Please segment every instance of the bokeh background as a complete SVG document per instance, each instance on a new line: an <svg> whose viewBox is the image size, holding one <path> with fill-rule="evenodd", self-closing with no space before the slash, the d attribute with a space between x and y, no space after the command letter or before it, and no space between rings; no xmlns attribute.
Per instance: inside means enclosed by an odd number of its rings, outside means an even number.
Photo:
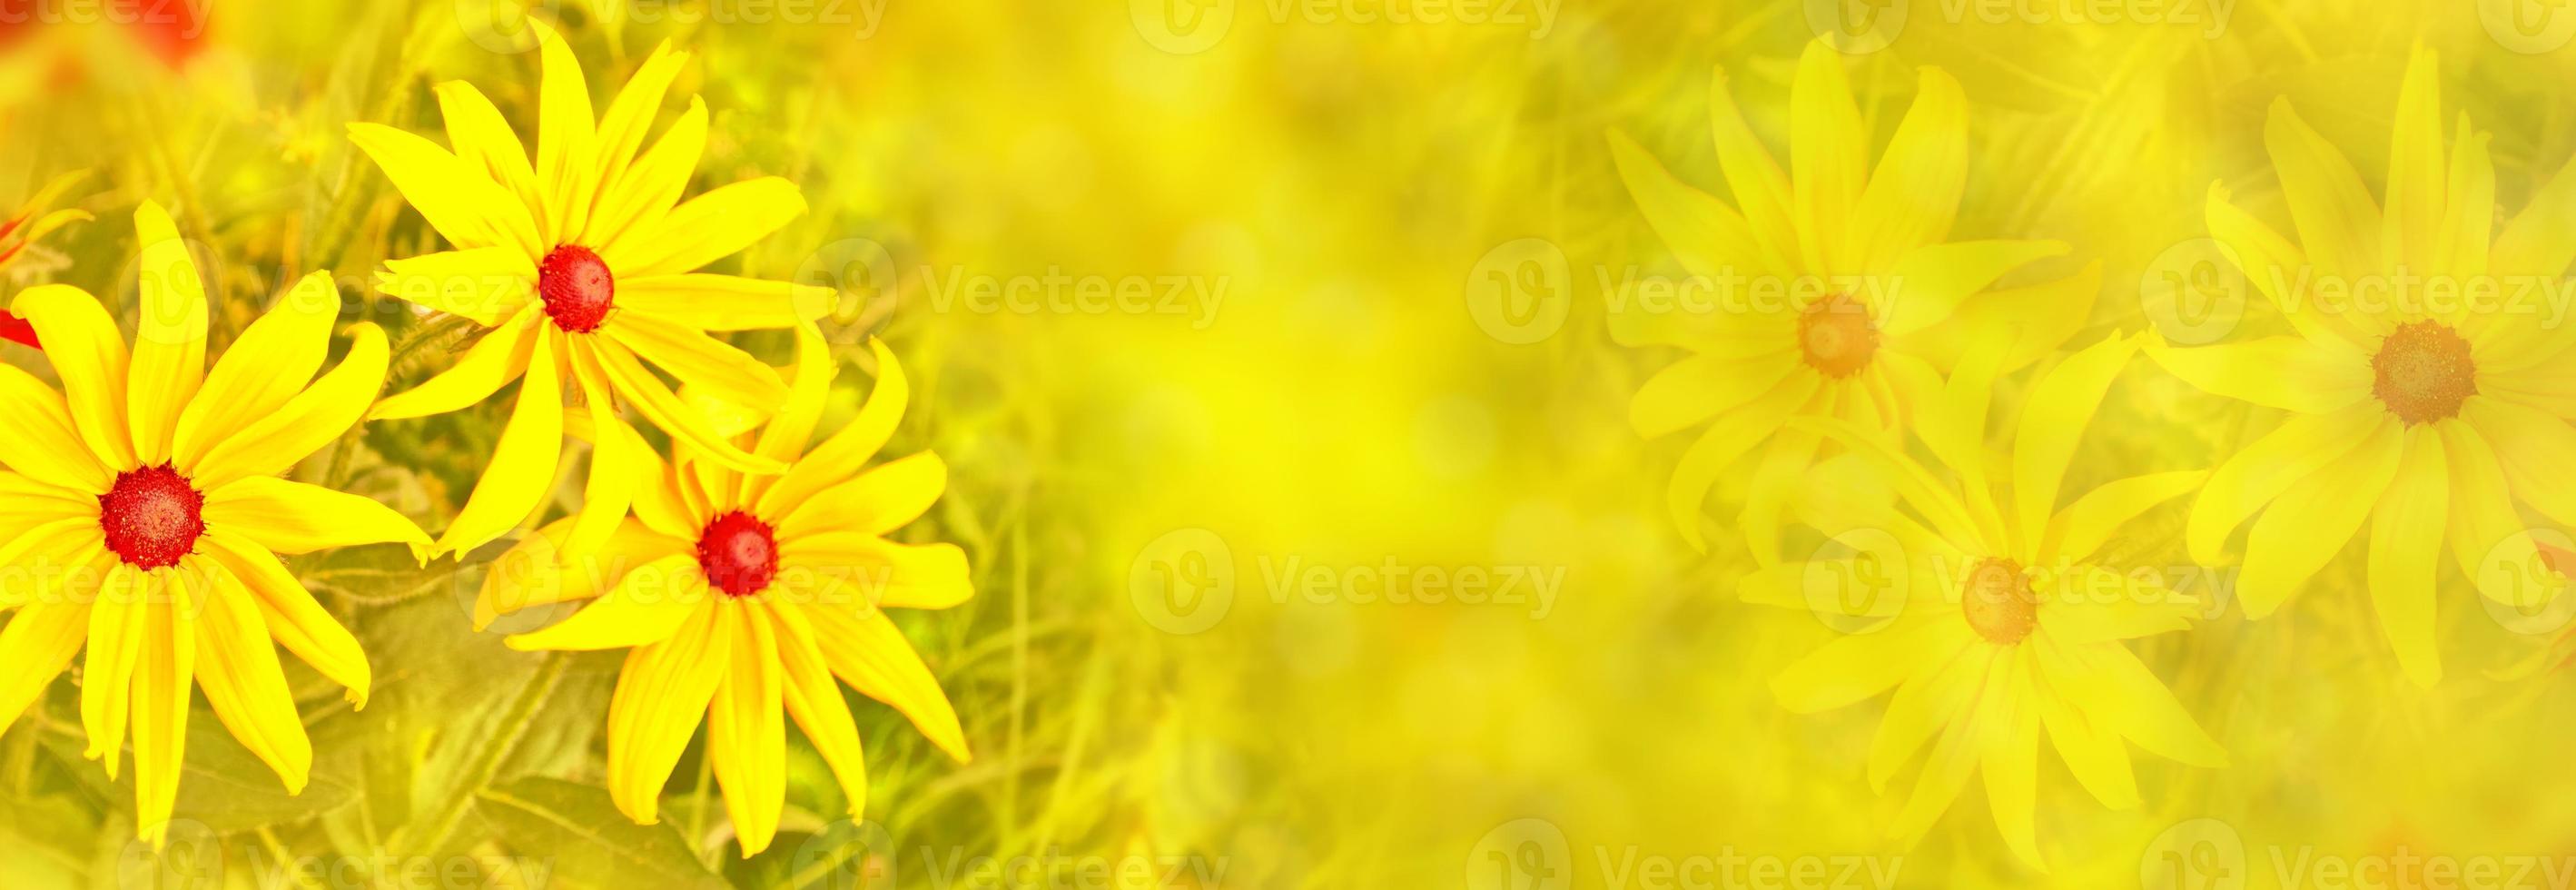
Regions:
<svg viewBox="0 0 2576 890"><path fill-rule="evenodd" d="M979 595L960 609L901 617L963 716L976 760L953 765L883 706L856 705L874 784L857 824L812 750L791 740L790 812L771 851L741 859L694 743L672 780L661 826L628 826L597 789L613 653L549 664L467 624L479 558L415 567L395 546L344 551L294 566L368 646L379 690L357 713L293 664L318 755L311 789L294 798L208 719L197 719L170 849L134 845L130 795L79 757L76 677L0 736L0 877L11 886L1773 887L1998 887L2550 886L2576 872L2576 679L2555 671L2558 627L2499 619L2450 577L2441 616L2450 680L2428 692L2405 683L2373 624L2352 553L2280 616L2253 624L2225 605L2226 569L2207 571L2208 620L2134 645L2232 756L2216 771L2141 760L2142 808L2106 812L2043 754L2039 818L2048 874L2015 863L1972 789L1917 848L1897 847L1861 769L1879 703L1796 717L1773 702L1766 679L1834 633L1810 616L1738 604L1730 479L1708 513L1713 552L1689 548L1660 506L1681 438L1645 441L1626 424L1628 395L1677 354L1618 345L1609 308L1627 277L1681 275L1613 172L1604 133L1625 130L1686 179L1721 196L1705 91L1721 66L1755 130L1784 152L1789 69L1821 31L1878 14L1845 61L1881 143L1927 64L1955 73L1972 101L1974 161L1959 236L2060 238L2107 269L2092 331L2277 327L2196 241L2212 181L2276 223L2286 218L2259 136L2266 105L2285 95L2377 185L2406 49L2439 49L2446 101L2494 134L2499 203L2511 211L2576 152L2576 11L2542 0L2177 0L2136 2L1463 0L1025 2L872 0L204 0L125 6L7 0L0 25L0 207L69 169L92 171L68 201L95 214L0 268L0 296L49 280L86 286L131 315L131 207L147 197L170 205L212 269L218 349L280 285L316 268L339 276L352 313L394 331L397 388L447 365L456 346L363 284L382 260L431 250L435 237L341 135L351 120L437 132L430 84L467 78L533 133L537 64L520 17L557 22L585 61L596 98L666 38L697 53L678 83L714 112L697 188L776 173L801 183L812 211L728 266L840 288L829 332L852 365L874 334L900 355L917 390L893 450L938 449L953 471L942 506L906 533L967 547ZM2273 422L2140 365L2114 391L2069 484L2212 464ZM497 404L443 418L379 424L298 473L380 497L438 529L479 472L503 419ZM2138 564L2184 568L2178 511L2161 512L2128 544ZM846 372L827 429L856 409L867 375ZM743 335L736 342L785 365L784 336ZM0 359L48 374L34 351L0 345Z"/></svg>

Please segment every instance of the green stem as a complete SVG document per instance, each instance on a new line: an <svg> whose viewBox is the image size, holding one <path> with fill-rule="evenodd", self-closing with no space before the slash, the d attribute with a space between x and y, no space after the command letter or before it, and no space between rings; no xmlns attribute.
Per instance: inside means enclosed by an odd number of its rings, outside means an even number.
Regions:
<svg viewBox="0 0 2576 890"><path fill-rule="evenodd" d="M421 824L426 830L417 835L424 843L408 846L423 854L431 854L446 849L475 793L493 783L505 760L519 748L537 712L558 688L571 656L564 652L553 652L546 657L535 675L528 680L498 726L501 736L483 744L480 757L466 773L465 780L453 788L429 821ZM406 829L404 835L414 835Z"/></svg>

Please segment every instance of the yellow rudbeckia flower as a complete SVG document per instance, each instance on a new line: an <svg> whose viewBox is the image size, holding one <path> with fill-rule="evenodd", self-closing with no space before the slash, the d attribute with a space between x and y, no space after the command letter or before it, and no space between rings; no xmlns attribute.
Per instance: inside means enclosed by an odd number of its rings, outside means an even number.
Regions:
<svg viewBox="0 0 2576 890"><path fill-rule="evenodd" d="M680 202L705 142L708 111L698 99L650 149L639 152L656 109L688 56L663 44L595 121L583 72L559 34L533 22L541 47L540 113L534 162L495 108L476 88L461 82L440 83L436 92L453 152L405 131L370 123L351 123L350 136L454 250L390 263L378 282L382 292L492 328L451 370L377 405L373 418L409 418L457 410L478 403L512 380L526 378L486 473L437 544L441 552L463 551L498 537L540 507L561 458L566 385L575 386L590 406L629 405L676 440L733 469L774 474L780 465L731 445L644 363L723 401L763 414L788 396L774 369L706 332L787 327L827 306L830 290L693 270L739 251L805 211L795 185L776 176L735 183ZM587 550L605 539L628 508L627 488L642 456L622 449L622 436L602 436L594 460L574 549ZM596 411L593 422L622 426L614 411Z"/></svg>
<svg viewBox="0 0 2576 890"><path fill-rule="evenodd" d="M2519 499L2560 524L2576 523L2575 387L2558 360L2573 341L2547 326L2515 292L2529 286L2557 287L2576 253L2576 171L2562 171L2535 197L2530 209L2494 235L2494 173L2485 140L2463 117L2445 162L2436 56L2419 48L2411 59L2399 96L2384 212L2347 159L2280 100L2272 106L2265 137L2301 242L2295 244L2231 203L2226 189L2214 187L2206 204L2209 230L2294 329L2292 334L2190 349L2156 345L2149 352L2172 373L2206 391L2293 412L2276 430L2233 455L2217 469L2191 511L2187 533L2193 558L2215 566L2236 529L2251 518L2238 591L2248 617L2264 617L2293 595L2367 525L2367 583L2385 635L2410 679L2430 687L2441 675L2435 628L2437 576L2444 546L2482 595L2528 609L2555 594L2522 569L2546 565L2514 505Z"/></svg>
<svg viewBox="0 0 2576 890"><path fill-rule="evenodd" d="M702 715L708 725L707 750L746 856L766 848L778 826L785 786L782 704L838 777L855 816L867 798L860 738L833 678L900 710L935 744L962 762L970 757L957 716L932 675L882 608L944 609L972 596L965 553L952 544L904 545L881 537L921 516L945 488L946 466L928 451L861 470L891 435L907 404L904 378L890 351L874 345L880 375L862 412L841 431L807 450L836 368L818 330L805 325L790 400L746 447L790 467L782 476L742 475L683 446L671 468L635 443L650 465L634 498L635 517L622 521L599 554L564 560L560 555L578 520L558 520L512 549L488 574L477 605L477 624L532 605L588 600L570 619L508 640L525 651L631 648L612 700L608 731L608 788L620 809L641 824L655 822L660 792ZM604 426L599 433L634 435Z"/></svg>
<svg viewBox="0 0 2576 890"><path fill-rule="evenodd" d="M1922 69L1915 99L1872 175L1865 155L1872 140L1852 97L1838 52L1819 40L1808 46L1797 68L1790 102L1790 171L1786 178L1737 110L1721 70L1709 89L1718 160L1735 200L1733 207L1680 181L1623 133L1610 136L1614 159L1641 211L1694 279L1706 285L1707 300L1662 311L1642 306L1614 319L1614 331L1629 345L1676 346L1694 353L1646 381L1631 403L1631 424L1648 438L1706 424L1681 459L1667 490L1668 507L1689 542L1703 549L1699 515L1710 490L1729 465L1759 450L1758 469L1741 524L1757 559L1775 560L1777 520L1793 481L1818 457L1818 435L1784 427L1790 417L1839 417L1879 430L1901 430L1916 397L1939 386L1938 373L1958 356L1967 330L2010 329L2007 370L2044 356L2084 323L2099 285L2098 265L2070 279L2022 288L1989 289L2013 270L2069 250L2060 242L2015 240L1947 241L1968 169L1967 105L1957 82L1939 69Z"/></svg>
<svg viewBox="0 0 2576 890"><path fill-rule="evenodd" d="M2206 472L2162 472L2108 483L2058 508L2062 478L2102 397L2136 350L2136 340L2116 336L2072 355L2032 384L2008 459L2009 486L1994 485L1983 441L1996 361L1968 359L1920 422L1922 437L1955 486L1862 426L1836 419L1799 421L1855 450L1852 465L1809 477L1845 481L1799 503L1800 517L1855 554L1756 570L1740 584L1745 601L1817 611L1836 620L1864 620L1864 631L1840 637L1773 677L1772 688L1783 705L1801 714L1831 709L1896 690L1869 748L1867 777L1878 792L1929 741L1933 746L1891 831L1911 847L1962 791L1971 774L1981 772L1993 817L2007 844L2026 864L2044 868L2035 833L2036 768L2042 730L2082 785L2107 807L2128 808L2139 802L2126 745L2197 766L2223 766L2225 754L2121 640L2182 629L2197 603L2162 582L2096 563L2103 548L2129 520L2198 486Z"/></svg>
<svg viewBox="0 0 2576 890"><path fill-rule="evenodd" d="M0 720L14 720L85 645L80 710L91 756L113 777L130 737L140 832L158 842L176 796L192 679L225 726L297 792L306 783L312 752L272 643L283 646L364 703L370 670L358 644L284 567L277 555L397 540L424 549L429 539L407 519L378 502L278 476L355 425L383 382L387 359L384 337L373 324L356 324L345 359L317 379L342 302L327 274L307 276L241 335L209 372L205 365L208 308L199 274L166 211L146 202L135 217L142 248L139 326L131 351L102 305L79 289L56 285L32 287L11 304L39 333L64 387L60 394L24 371L0 364L0 459L10 470L0 475L0 603L19 610L0 635Z"/></svg>

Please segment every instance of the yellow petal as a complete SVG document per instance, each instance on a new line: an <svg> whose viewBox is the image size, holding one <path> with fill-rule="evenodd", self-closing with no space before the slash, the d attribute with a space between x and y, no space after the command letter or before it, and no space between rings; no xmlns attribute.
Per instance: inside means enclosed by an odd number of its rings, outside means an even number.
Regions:
<svg viewBox="0 0 2576 890"><path fill-rule="evenodd" d="M767 177L718 187L678 205L666 215L608 246L601 255L620 276L646 277L691 272L715 260L732 255L785 226L806 210L806 203L794 183L779 177Z"/></svg>
<svg viewBox="0 0 2576 890"><path fill-rule="evenodd" d="M203 285L189 250L166 211L154 202L145 201L136 212L136 229L141 251L138 272L138 313L137 334L129 365L128 419L137 458L147 466L170 462L173 435L181 409L187 406L204 379L208 307Z"/></svg>
<svg viewBox="0 0 2576 890"><path fill-rule="evenodd" d="M13 724L69 664L89 635L91 605L85 601L31 601L0 629L0 728Z"/></svg>
<svg viewBox="0 0 2576 890"><path fill-rule="evenodd" d="M2013 335L2000 369L2008 373L2055 354L2068 339L2088 324L2094 304L2102 290L2102 262L2096 259L2071 276L2025 286L1987 290L1967 298L1950 317L1933 326L1898 340L1895 345L1943 367L1955 367L1965 346L1977 342L1982 331L2005 330ZM1899 285L1897 293L1921 295L1916 286Z"/></svg>
<svg viewBox="0 0 2576 890"><path fill-rule="evenodd" d="M2012 458L2013 483L2019 526L2028 535L2044 530L2054 510L2060 484L2085 430L2113 383L2133 355L2136 339L2115 335L2068 358L2032 384L2014 442Z"/></svg>
<svg viewBox="0 0 2576 890"><path fill-rule="evenodd" d="M614 587L635 569L664 557L688 553L688 542L668 537L632 520L623 521L600 547L586 554L577 555L561 552L576 520L567 517L540 528L487 565L475 607L474 624L477 631L487 628L497 617L531 607L592 598Z"/></svg>
<svg viewBox="0 0 2576 890"><path fill-rule="evenodd" d="M2058 241L1983 240L1934 244L1911 250L1896 260L1887 276L1889 282L1883 304L1872 306L1882 332L1891 338L1912 334L1951 317L1965 304L2010 272L2035 261L2068 253L2070 246Z"/></svg>
<svg viewBox="0 0 2576 890"><path fill-rule="evenodd" d="M1791 214L1788 182L1771 154L1751 132L1729 91L1727 74L1722 68L1713 70L1708 93L1715 148L1724 175L1748 225L1769 257L1794 258L1801 256L1798 228Z"/></svg>
<svg viewBox="0 0 2576 890"><path fill-rule="evenodd" d="M802 612L815 629L817 641L833 673L854 689L903 713L926 738L961 763L971 758L953 707L916 651L882 611L838 608L811 608Z"/></svg>
<svg viewBox="0 0 2576 890"><path fill-rule="evenodd" d="M1755 236L1745 219L1719 200L1675 178L1656 158L1624 134L1614 130L1609 137L1613 160L1640 212L1687 271L1706 282L1726 282L1739 275L1781 267Z"/></svg>
<svg viewBox="0 0 2576 890"><path fill-rule="evenodd" d="M509 637L506 644L522 651L551 650L593 650L645 646L669 639L682 628L683 623L716 596L704 582L695 554L677 553L659 557L626 573L607 594L584 605L568 619L546 628Z"/></svg>
<svg viewBox="0 0 2576 890"><path fill-rule="evenodd" d="M2530 275L2555 278L2564 274L2572 261L2576 261L2576 159L2571 159L2533 195L2527 206L2498 232L2490 255L2492 271L2505 275Z"/></svg>
<svg viewBox="0 0 2576 890"><path fill-rule="evenodd" d="M2249 533L2243 570L2238 583L2241 604L2249 618L2262 618L2300 589L2355 535L2396 474L2404 448L2399 424L2381 423L2355 450L2291 487L2266 508Z"/></svg>
<svg viewBox="0 0 2576 890"><path fill-rule="evenodd" d="M866 607L940 609L959 604L973 595L969 566L963 550L951 544L903 545L867 534L847 531L786 538L780 542L781 569L777 582L801 593L802 601L840 607Z"/></svg>
<svg viewBox="0 0 2576 890"><path fill-rule="evenodd" d="M102 464L99 456L84 444L62 396L28 373L13 366L0 363L0 412L11 420L0 426L0 463L36 481L92 495L105 493L113 484L115 471Z"/></svg>
<svg viewBox="0 0 2576 890"><path fill-rule="evenodd" d="M2380 238L2392 260L2417 269L2434 269L2442 219L2447 211L2447 165L2443 155L2438 69L2433 52L2419 45L2412 51L2397 100L2385 192L2387 206Z"/></svg>
<svg viewBox="0 0 2576 890"><path fill-rule="evenodd" d="M241 479L206 490L202 516L209 526L221 526L270 551L283 554L302 554L330 548L399 541L424 550L431 541L411 520L375 499L275 477L260 476Z"/></svg>
<svg viewBox="0 0 2576 890"><path fill-rule="evenodd" d="M550 247L541 240L528 207L512 192L492 179L480 163L470 163L415 134L373 123L354 122L347 125L351 141L375 162L406 200L449 243L459 248L511 247L530 257L542 256Z"/></svg>
<svg viewBox="0 0 2576 890"><path fill-rule="evenodd" d="M591 412L594 434L583 503L574 526L565 543L566 556L584 555L602 547L627 515L644 465L640 439L611 409ZM614 406L605 384L585 374L575 373L589 406Z"/></svg>
<svg viewBox="0 0 2576 890"><path fill-rule="evenodd" d="M2492 449L2512 492L2522 501L2560 525L2576 525L2576 427L2548 413L2500 399L2472 396L2462 404L2461 419L2473 426Z"/></svg>
<svg viewBox="0 0 2576 890"><path fill-rule="evenodd" d="M2125 741L2080 711L2068 690L2055 687L2044 671L2034 671L2038 692L2032 700L2038 705L2044 729L2071 773L2106 807L2124 810L2137 806L2140 801Z"/></svg>
<svg viewBox="0 0 2576 890"><path fill-rule="evenodd" d="M525 147L492 103L478 89L463 81L446 81L433 87L454 153L471 168L478 169L519 199L522 205L540 214L544 206ZM540 231L546 230L542 220L536 220Z"/></svg>
<svg viewBox="0 0 2576 890"><path fill-rule="evenodd" d="M1991 713L2010 687L2011 664L2007 650L1989 648L1982 652L1972 648L1968 657L1982 662L1972 666L1976 689L1962 701L1957 711L1944 716L1944 731L1917 778L1915 786L1891 827L1891 833L1908 846L1916 843L1964 788L1976 765L1984 731L1978 722L1992 719Z"/></svg>
<svg viewBox="0 0 2576 890"><path fill-rule="evenodd" d="M839 686L832 676L801 609L791 607L771 610L768 614L777 630L783 701L787 711L835 775L848 804L847 815L854 819L862 816L869 792L863 745Z"/></svg>
<svg viewBox="0 0 2576 890"><path fill-rule="evenodd" d="M562 388L555 336L541 331L531 336L534 344L513 412L493 451L493 457L466 502L436 545L440 552L465 552L490 541L529 518L543 503L553 486L563 444Z"/></svg>
<svg viewBox="0 0 2576 890"><path fill-rule="evenodd" d="M594 342L585 344L609 378L618 395L628 398L636 410L679 443L695 448L698 453L738 471L771 474L782 472L786 468L776 461L748 454L715 429L705 415L682 399L639 363L627 347L611 342ZM780 398L784 398L784 384L778 384Z"/></svg>
<svg viewBox="0 0 2576 890"><path fill-rule="evenodd" d="M608 731L607 781L614 803L631 818L642 825L658 822L658 796L697 725L704 716L731 660L732 633L721 618L721 603L705 603L670 639L633 650L628 658L611 701Z"/></svg>
<svg viewBox="0 0 2576 890"><path fill-rule="evenodd" d="M1859 200L1866 174L1866 151L1873 142L1850 93L1840 54L1821 41L1814 41L1803 51L1792 86L1791 109L1791 167L1793 202L1809 252L1805 260L1810 269L1842 271L1849 264L1846 219Z"/></svg>
<svg viewBox="0 0 2576 890"><path fill-rule="evenodd" d="M1818 394L1820 375L1793 374L1781 385L1753 401L1715 420L1682 455L1668 484L1666 495L1667 511L1692 547L1705 552L1706 546L1700 526L1701 511L1719 476L1734 462L1780 430L1782 422L1810 402L1810 397L1829 398Z"/></svg>
<svg viewBox="0 0 2576 890"><path fill-rule="evenodd" d="M791 537L834 531L854 531L879 535L906 525L927 511L945 489L947 474L945 464L933 452L924 452L891 461L793 506L778 522L779 533Z"/></svg>
<svg viewBox="0 0 2576 890"><path fill-rule="evenodd" d="M1877 632L1839 636L1771 678L1769 686L1783 707L1794 713L1811 713L1841 707L1878 695L1968 645L1959 622L1943 617L1907 619Z"/></svg>
<svg viewBox="0 0 2576 890"><path fill-rule="evenodd" d="M774 369L740 349L692 329L648 317L626 314L614 318L601 330L645 360L670 373L686 387L701 388L709 396L756 411L763 418L788 398L789 392Z"/></svg>
<svg viewBox="0 0 2576 890"><path fill-rule="evenodd" d="M221 438L280 410L312 381L327 355L331 328L342 308L342 298L328 272L316 272L302 279L238 336L214 365L202 387L179 414L173 439L172 460L180 466L196 466Z"/></svg>
<svg viewBox="0 0 2576 890"><path fill-rule="evenodd" d="M807 323L796 326L798 348L789 397L759 433L753 453L791 465L802 455L816 427L839 366L831 348L814 325ZM778 476L746 474L742 479L738 503L758 504Z"/></svg>
<svg viewBox="0 0 2576 890"><path fill-rule="evenodd" d="M204 609L197 624L198 681L212 710L234 737L276 771L290 794L300 793L308 781L312 756L311 745L264 621L242 582L209 562L197 570L207 582Z"/></svg>
<svg viewBox="0 0 2576 890"><path fill-rule="evenodd" d="M613 187L598 200L593 213L601 215L590 223L589 231L600 245L620 245L657 226L679 200L694 173L705 142L708 114L704 101L692 95L690 105L656 143L615 179Z"/></svg>
<svg viewBox="0 0 2576 890"><path fill-rule="evenodd" d="M2448 538L2456 563L2487 599L2523 610L2535 610L2557 596L2561 585L2540 580L2529 571L2546 563L2514 507L2499 462L2481 423L2440 422L2433 425L2444 443L2450 490ZM2472 396L2471 404L2483 397Z"/></svg>
<svg viewBox="0 0 2576 890"><path fill-rule="evenodd" d="M349 328L353 342L340 363L280 408L229 434L217 433L217 441L194 467L179 467L203 491L249 476L278 475L340 437L357 423L382 386L388 359L384 335L374 324L361 322Z"/></svg>
<svg viewBox="0 0 2576 890"><path fill-rule="evenodd" d="M1938 68L1921 68L1917 93L1862 194L1850 221L1855 269L1876 273L1890 270L1899 257L1945 238L1956 213L1968 167L1967 102L1957 81Z"/></svg>
<svg viewBox="0 0 2576 890"><path fill-rule="evenodd" d="M2406 430L2405 451L2397 475L2377 504L2368 541L2368 588L2382 628L2407 676L2422 687L2431 688L2442 677L2436 640L2436 579L2446 522L2449 496L2445 452L2441 437L2429 426L2417 425Z"/></svg>
<svg viewBox="0 0 2576 890"><path fill-rule="evenodd" d="M730 331L785 328L822 317L831 310L838 293L831 288L720 274L690 273L621 279L617 282L616 301L620 308L683 328L707 331Z"/></svg>
<svg viewBox="0 0 2576 890"><path fill-rule="evenodd" d="M112 319L92 296L76 288L59 285L42 285L24 290L12 301L12 311L30 323L45 346L45 354L62 381L73 425L89 450L111 469L122 470L138 466L126 414L128 350Z"/></svg>
<svg viewBox="0 0 2576 890"><path fill-rule="evenodd" d="M537 342L549 335L543 328L547 323L542 313L531 306L510 318L478 341L453 366L413 389L381 399L369 413L369 419L394 419L426 416L458 410L480 403L503 386L527 373Z"/></svg>
<svg viewBox="0 0 2576 890"><path fill-rule="evenodd" d="M2160 339L2150 339L2146 352L2171 373L2204 391L2265 406L2311 414L2331 413L2370 400L2373 377L2368 360L2360 354L2297 337L2280 336L2235 343L2175 349L2164 345Z"/></svg>
<svg viewBox="0 0 2576 890"><path fill-rule="evenodd" d="M259 608L261 618L272 638L327 678L347 688L349 699L362 708L369 694L371 673L364 653L354 637L289 573L276 557L252 543L222 530L210 528L199 541L200 550L245 587Z"/></svg>
<svg viewBox="0 0 2576 890"><path fill-rule="evenodd" d="M1981 686L1985 671L1992 660L1991 648L1963 646L1933 667L1919 671L1899 686L1871 740L1867 765L1868 778L1873 791L1883 793L1897 769L1969 702Z"/></svg>
<svg viewBox="0 0 2576 890"><path fill-rule="evenodd" d="M604 244L614 233L617 222L604 211L619 198L608 190L626 173L670 85L688 59L690 54L674 50L667 39L643 62L606 109L600 121L595 143L594 175L598 177L593 208L582 235L574 239L577 243Z"/></svg>
<svg viewBox="0 0 2576 890"><path fill-rule="evenodd" d="M877 378L860 412L839 431L789 466L788 471L755 502L757 515L777 516L829 487L852 477L889 440L906 409L908 398L907 382L899 363L882 341L872 339L869 344L877 366Z"/></svg>
<svg viewBox="0 0 2576 890"><path fill-rule="evenodd" d="M551 26L531 20L531 26L539 38L541 74L536 172L541 192L547 196L549 226L543 241L548 246L531 253L539 256L552 245L570 242L584 230L598 184L596 124L583 71L575 54Z"/></svg>
<svg viewBox="0 0 2576 890"><path fill-rule="evenodd" d="M537 300L534 288L537 272L533 258L515 245L499 245L427 254L414 258L387 260L386 269L375 277L376 291L428 309L468 318L485 327L494 326Z"/></svg>
<svg viewBox="0 0 2576 890"><path fill-rule="evenodd" d="M2205 202L2206 223L2211 234L2254 287L2274 304L2299 335L2313 341L2337 343L2356 350L2377 342L2376 327L2358 322L2349 314L2321 311L2312 296L2300 289L2311 273L2305 253L2269 226L2232 204L2229 191L2222 184L2212 183Z"/></svg>
<svg viewBox="0 0 2576 890"><path fill-rule="evenodd" d="M758 609L734 608L725 610L733 636L730 669L725 671L708 710L707 752L746 859L766 849L774 837L785 802L785 751L782 678L775 652L779 647L774 629Z"/></svg>
<svg viewBox="0 0 2576 890"><path fill-rule="evenodd" d="M2048 542L2041 548L2041 562L2048 563L2085 560L2095 555L2126 523L2154 507L2202 488L2212 475L2207 471L2176 471L2127 478L2107 483L2078 498L2052 520Z"/></svg>
<svg viewBox="0 0 2576 890"><path fill-rule="evenodd" d="M121 562L115 564L100 584L90 614L81 689L81 713L87 744L83 757L100 761L111 780L118 774L125 741L130 692L149 637L150 599L157 586L150 575Z"/></svg>
<svg viewBox="0 0 2576 890"><path fill-rule="evenodd" d="M2114 643L2062 648L2048 642L2038 649L2044 668L2052 680L2065 679L2085 714L2100 725L2122 734L2147 751L2189 765L2216 768L2227 765L2226 753L2194 720L2166 686L2127 649ZM2049 666L2051 655L2063 658L2059 665Z"/></svg>
<svg viewBox="0 0 2576 890"><path fill-rule="evenodd" d="M133 677L131 722L135 760L134 776L139 836L158 845L164 840L182 769L195 660L197 599L202 580L183 572L165 572L169 603L150 609L145 621L147 638Z"/></svg>
<svg viewBox="0 0 2576 890"><path fill-rule="evenodd" d="M2039 723L2027 654L2017 653L2010 663L2009 693L2000 701L1992 703L1997 709L1990 719L1980 715L1989 736L1982 753L1982 770L1991 813L2006 844L2023 863L2044 873L2046 866L2035 839L2036 774Z"/></svg>
<svg viewBox="0 0 2576 890"><path fill-rule="evenodd" d="M2330 415L2293 415L2266 436L2240 449L2215 470L2192 507L2187 528L2189 551L2195 561L2205 565L2223 565L2223 546L2239 525L2288 489L2352 451L2375 428L2391 420L2382 409L2365 405Z"/></svg>
<svg viewBox="0 0 2576 890"><path fill-rule="evenodd" d="M2495 225L2494 174L2488 134L2474 132L2464 111L2459 118L2447 188L2447 209L2442 216L2432 268L2445 269L2462 276L2482 275L2487 272Z"/></svg>
<svg viewBox="0 0 2576 890"><path fill-rule="evenodd" d="M1731 359L1702 355L1690 356L1659 371L1642 385L1629 404L1629 423L1642 437L1653 438L1683 429L1746 404L1775 389L1792 373L1814 373L1784 354L1748 359Z"/></svg>
<svg viewBox="0 0 2576 890"><path fill-rule="evenodd" d="M2324 274L2353 278L2377 273L2382 267L2380 236L2375 223L2381 219L2380 211L2365 189L2362 180L2346 157L2305 123L2284 98L2276 100L2270 111L2265 140L2308 255Z"/></svg>

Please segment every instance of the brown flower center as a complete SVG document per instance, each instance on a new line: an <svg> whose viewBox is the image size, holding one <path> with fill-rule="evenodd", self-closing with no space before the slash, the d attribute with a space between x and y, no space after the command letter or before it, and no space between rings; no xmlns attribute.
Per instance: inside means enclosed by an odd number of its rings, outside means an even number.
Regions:
<svg viewBox="0 0 2576 890"><path fill-rule="evenodd" d="M1963 586L1963 613L1968 624L1983 638L1998 645L2015 645L2031 633L2036 623L2037 598L2018 563L2008 559L1988 558L1979 561L1971 570Z"/></svg>
<svg viewBox="0 0 2576 890"><path fill-rule="evenodd" d="M615 282L610 269L594 251L577 245L566 244L555 247L539 264L537 288L548 316L563 331L578 333L594 332L604 321L614 304Z"/></svg>
<svg viewBox="0 0 2576 890"><path fill-rule="evenodd" d="M204 496L168 464L126 471L118 475L109 492L98 496L101 526L107 548L129 565L145 570L173 566L191 552L205 528L202 516Z"/></svg>
<svg viewBox="0 0 2576 890"><path fill-rule="evenodd" d="M1804 362L1826 377L1838 379L1850 377L1867 367L1879 344L1879 333L1866 306L1847 295L1836 294L1813 302L1802 311L1797 324L1798 342Z"/></svg>
<svg viewBox="0 0 2576 890"><path fill-rule="evenodd" d="M777 549L772 527L747 513L733 510L720 516L706 526L697 545L697 554L708 583L719 591L734 597L752 596L767 588L778 572Z"/></svg>
<svg viewBox="0 0 2576 890"><path fill-rule="evenodd" d="M2374 374L2373 394L2384 403L2390 412L2409 425L2456 417L2467 397L2476 393L2475 366L2468 341L2449 326L2429 320L2401 324L2385 339L2371 361Z"/></svg>

